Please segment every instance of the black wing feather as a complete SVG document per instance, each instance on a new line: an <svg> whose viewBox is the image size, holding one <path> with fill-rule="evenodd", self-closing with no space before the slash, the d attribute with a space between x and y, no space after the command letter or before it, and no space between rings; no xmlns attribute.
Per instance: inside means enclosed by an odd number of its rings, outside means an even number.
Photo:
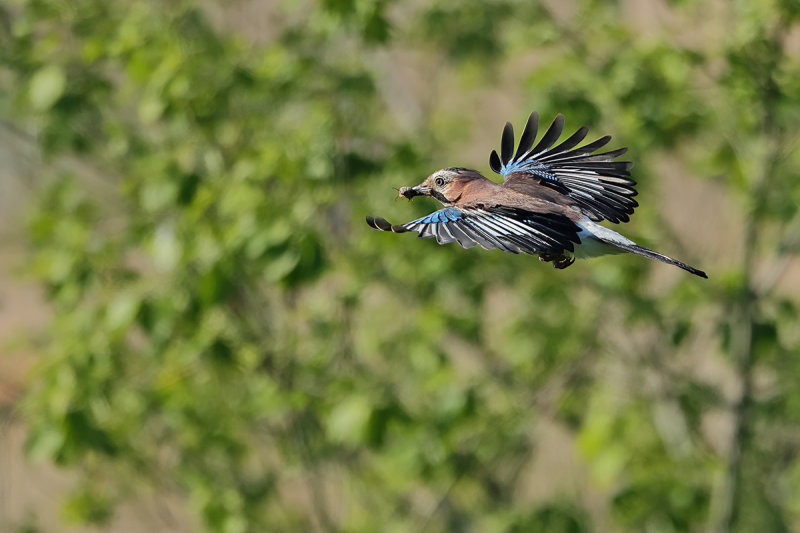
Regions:
<svg viewBox="0 0 800 533"><path fill-rule="evenodd" d="M531 152L531 158L551 147L562 134L565 120L563 114L558 114L535 148Z"/></svg>
<svg viewBox="0 0 800 533"><path fill-rule="evenodd" d="M549 149L548 155L558 154L574 148L578 144L585 138L589 130L587 126L583 126L567 139L557 146L550 150Z"/></svg>
<svg viewBox="0 0 800 533"><path fill-rule="evenodd" d="M512 123L507 122L504 128L501 141L501 159L504 164L508 164L512 157L514 146L514 135Z"/></svg>
<svg viewBox="0 0 800 533"><path fill-rule="evenodd" d="M538 113L534 111L529 117L522 134L518 148L513 159L518 159L528 151L530 150L532 146L538 131L539 118Z"/></svg>
<svg viewBox="0 0 800 533"><path fill-rule="evenodd" d="M500 158L495 150L493 150L490 156L490 165L492 169L495 173L501 173L502 165Z"/></svg>

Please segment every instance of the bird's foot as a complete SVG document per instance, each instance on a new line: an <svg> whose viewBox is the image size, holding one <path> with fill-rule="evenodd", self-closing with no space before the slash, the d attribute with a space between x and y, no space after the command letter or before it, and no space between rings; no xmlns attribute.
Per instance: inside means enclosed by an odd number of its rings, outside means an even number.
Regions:
<svg viewBox="0 0 800 533"><path fill-rule="evenodd" d="M557 269L564 269L568 267L574 263L576 260L565 255L559 255L548 253L539 254L539 261L551 262L553 263L553 267Z"/></svg>
<svg viewBox="0 0 800 533"><path fill-rule="evenodd" d="M554 268L561 269L565 269L571 265L575 262L575 258L570 258L566 256L562 256L555 261L553 263Z"/></svg>

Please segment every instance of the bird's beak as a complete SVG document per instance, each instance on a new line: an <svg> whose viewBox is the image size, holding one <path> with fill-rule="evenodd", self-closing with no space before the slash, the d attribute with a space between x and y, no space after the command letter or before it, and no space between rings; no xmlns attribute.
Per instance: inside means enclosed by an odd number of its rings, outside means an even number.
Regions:
<svg viewBox="0 0 800 533"><path fill-rule="evenodd" d="M431 192L431 188L419 185L414 187L401 187L399 190L399 196L404 197L410 200L411 199L416 196L423 196L421 195L429 196Z"/></svg>

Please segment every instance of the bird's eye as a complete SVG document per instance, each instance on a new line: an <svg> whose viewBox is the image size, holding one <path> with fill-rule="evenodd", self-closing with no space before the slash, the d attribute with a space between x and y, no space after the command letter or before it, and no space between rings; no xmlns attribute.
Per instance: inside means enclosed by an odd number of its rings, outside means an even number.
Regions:
<svg viewBox="0 0 800 533"><path fill-rule="evenodd" d="M440 187L444 185L444 183L445 183L443 178L439 177L440 178L435 178L434 182L437 187Z"/></svg>

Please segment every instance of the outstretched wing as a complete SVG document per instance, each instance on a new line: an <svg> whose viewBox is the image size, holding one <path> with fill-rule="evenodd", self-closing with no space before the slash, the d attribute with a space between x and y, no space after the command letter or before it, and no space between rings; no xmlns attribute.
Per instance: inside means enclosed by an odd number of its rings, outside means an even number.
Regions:
<svg viewBox="0 0 800 533"><path fill-rule="evenodd" d="M464 249L479 245L485 249L498 249L509 252L534 254L544 252L559 254L574 250L574 243L581 243L577 235L580 229L577 225L562 215L542 214L506 207L478 208L462 208L448 207L402 225L393 225L382 218L366 217L367 224L376 229L398 233L415 232L422 238L435 237L440 245L457 241Z"/></svg>
<svg viewBox="0 0 800 533"><path fill-rule="evenodd" d="M567 194L582 208L587 216L595 221L606 219L612 222L627 222L638 205L634 197L637 193L634 187L636 182L629 177L633 163L628 161L613 161L626 152L626 148L600 153L593 153L610 142L611 136L606 136L580 147L575 148L587 135L588 129L585 125L557 146L553 146L563 133L564 117L559 113L537 144L533 146L537 133L539 118L535 111L530 116L523 131L518 148L514 153L514 134L512 125L507 122L502 135L500 156L493 150L490 157L490 165L493 171L503 175L508 188L523 188L531 185L531 181Z"/></svg>

